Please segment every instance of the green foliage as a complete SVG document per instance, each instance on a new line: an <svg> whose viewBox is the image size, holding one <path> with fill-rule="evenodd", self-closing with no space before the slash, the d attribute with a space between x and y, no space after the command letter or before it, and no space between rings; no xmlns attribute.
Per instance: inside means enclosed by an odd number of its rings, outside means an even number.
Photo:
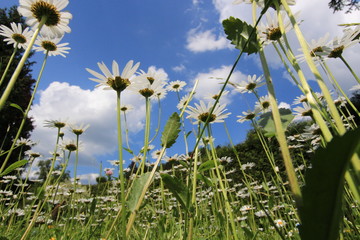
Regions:
<svg viewBox="0 0 360 240"><path fill-rule="evenodd" d="M161 177L164 183L164 186L170 190L179 202L183 208L187 211L190 209L190 196L189 189L177 178L168 174L161 174Z"/></svg>
<svg viewBox="0 0 360 240"><path fill-rule="evenodd" d="M231 16L227 19L225 19L222 23L227 37L236 48L244 52L248 53L248 55L259 52L260 47L257 38L256 30L250 25L245 22L244 22L237 18L235 18Z"/></svg>
<svg viewBox="0 0 360 240"><path fill-rule="evenodd" d="M141 194L148 179L151 173L149 172L147 172L142 175L134 180L133 186L131 190L128 198L127 205L128 209L132 212L134 212L139 201Z"/></svg>
<svg viewBox="0 0 360 240"><path fill-rule="evenodd" d="M335 240L339 238L339 229L342 216L342 204L344 184L344 175L351 158L356 150L360 148L360 129L349 132L342 136L335 136L332 141L328 144L326 148L321 148L316 152L312 162L313 166L307 173L305 177L306 184L302 190L303 200L303 206L300 210L300 216L302 221L302 225L300 229L300 234L303 240L317 239L320 240Z"/></svg>
<svg viewBox="0 0 360 240"><path fill-rule="evenodd" d="M261 115L259 120L258 122L265 132L264 135L267 137L272 137L276 135L276 133L275 124L273 119L272 112L268 112ZM285 130L294 118L294 116L291 111L290 109L280 108L279 111L283 129Z"/></svg>
<svg viewBox="0 0 360 240"><path fill-rule="evenodd" d="M18 80L15 84L13 90L9 96L8 101L5 106L1 111L0 116L0 145L3 151L9 150L23 118L23 113L18 109L26 109L30 100L33 86L35 82L31 75L31 66L36 62L31 62L27 60L18 78ZM9 27L11 22L21 23L24 30L26 26L24 19L18 14L16 5L9 9L0 9L0 23ZM2 76L9 60L13 52L13 45L9 45L3 41L4 37L0 35L0 57L1 61L0 76ZM6 88L8 82L18 63L20 61L23 50L19 49L16 53L12 64L0 88L0 96ZM28 145L14 150L8 162L7 166L8 166L22 158L24 157L24 152L30 149ZM26 139L30 137L30 133L34 128L31 117L28 117L19 138L24 138ZM0 162L5 161L6 153L2 156L0 156ZM30 58L33 53L32 51L29 57ZM14 106L18 106L15 109Z"/></svg>
<svg viewBox="0 0 360 240"><path fill-rule="evenodd" d="M17 168L21 167L27 164L28 161L26 160L21 160L19 161L18 161L12 164L8 167L1 173L0 172L0 177L3 176L7 175L8 174Z"/></svg>
<svg viewBox="0 0 360 240"><path fill-rule="evenodd" d="M162 133L161 142L163 147L169 148L175 143L178 136L178 134L180 131L180 118L178 114L179 113L174 112L168 120L164 128L164 130Z"/></svg>

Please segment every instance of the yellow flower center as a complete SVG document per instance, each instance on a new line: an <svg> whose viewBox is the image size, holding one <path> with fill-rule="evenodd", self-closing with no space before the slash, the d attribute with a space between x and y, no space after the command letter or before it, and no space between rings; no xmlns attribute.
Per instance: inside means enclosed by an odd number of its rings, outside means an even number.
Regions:
<svg viewBox="0 0 360 240"><path fill-rule="evenodd" d="M31 5L31 13L32 11L34 17L40 22L42 18L43 17L47 17L47 19L45 23L45 25L50 26L56 26L60 21L60 13L54 5L47 2L42 1L38 1Z"/></svg>
<svg viewBox="0 0 360 240"><path fill-rule="evenodd" d="M209 120L208 122L211 122L215 121L216 117L216 115L215 114L211 114L210 117L208 112L205 113L203 113L198 116L198 119L203 122L206 122L206 120L207 120L209 116L209 118Z"/></svg>
<svg viewBox="0 0 360 240"><path fill-rule="evenodd" d="M25 41L27 41L25 37L21 34L14 33L12 36L12 37L16 42L22 44L27 42Z"/></svg>
<svg viewBox="0 0 360 240"><path fill-rule="evenodd" d="M116 91L122 92L124 90L132 83L128 80L130 79L124 79L119 76L116 76L115 79L111 78L108 78L107 84L111 87Z"/></svg>
<svg viewBox="0 0 360 240"><path fill-rule="evenodd" d="M336 58L341 57L344 47L343 45L341 46L336 48L332 50L328 56L330 58Z"/></svg>
<svg viewBox="0 0 360 240"><path fill-rule="evenodd" d="M143 89L142 88L139 92L142 96L146 97L150 97L154 94L154 90L147 88Z"/></svg>
<svg viewBox="0 0 360 240"><path fill-rule="evenodd" d="M56 51L57 49L57 48L56 44L50 41L42 41L41 45L45 50L50 51Z"/></svg>

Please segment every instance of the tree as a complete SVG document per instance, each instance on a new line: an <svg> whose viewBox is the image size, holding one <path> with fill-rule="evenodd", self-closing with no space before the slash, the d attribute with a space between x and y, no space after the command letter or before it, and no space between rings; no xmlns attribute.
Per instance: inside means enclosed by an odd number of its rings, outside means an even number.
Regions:
<svg viewBox="0 0 360 240"><path fill-rule="evenodd" d="M346 13L350 13L353 10L358 10L360 9L360 5L359 0L331 0L328 5L329 5L330 8L334 10L334 12L343 10L345 6L346 7L348 8L346 12Z"/></svg>
<svg viewBox="0 0 360 240"><path fill-rule="evenodd" d="M0 115L0 150L5 151L9 150L16 135L21 122L23 118L23 114L17 109L8 105L11 103L15 103L23 109L26 109L30 100L33 89L33 85L35 82L31 75L31 66L36 62L31 62L27 60L10 95L6 104ZM26 27L24 19L18 14L16 6L9 9L0 9L0 23L10 28L10 22L21 23L24 29ZM8 45L3 41L4 37L0 36L0 76L2 76L10 57L13 52L13 45ZM3 83L0 87L0 95L3 93L11 76L22 56L23 50L19 49L16 54ZM22 158L25 151L31 148L25 145L24 147L15 149L12 154L7 164L7 166ZM34 128L31 118L28 117L21 133L20 137L27 139L30 137L30 133ZM0 164L2 164L6 158L6 154L0 156ZM33 51L29 56L33 55Z"/></svg>

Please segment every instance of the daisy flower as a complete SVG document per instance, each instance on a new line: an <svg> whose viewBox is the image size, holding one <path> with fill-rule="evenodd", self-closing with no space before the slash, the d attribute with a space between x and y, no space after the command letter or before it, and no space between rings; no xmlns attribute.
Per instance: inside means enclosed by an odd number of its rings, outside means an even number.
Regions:
<svg viewBox="0 0 360 240"><path fill-rule="evenodd" d="M303 102L302 107L299 106L299 107L294 108L295 115L299 117L308 117L312 116L312 111L311 107L307 103Z"/></svg>
<svg viewBox="0 0 360 240"><path fill-rule="evenodd" d="M32 27L37 28L44 17L46 17L45 23L42 29L53 36L60 37L66 33L70 33L71 31L70 27L68 26L69 22L72 17L71 13L67 12L60 12L68 5L69 1L67 0L20 0L19 3L18 11L22 16L26 17L26 23Z"/></svg>
<svg viewBox="0 0 360 240"><path fill-rule="evenodd" d="M269 97L268 95L264 96L261 96L257 102L255 104L255 109L257 108L259 112L263 112L264 113L270 111L271 109Z"/></svg>
<svg viewBox="0 0 360 240"><path fill-rule="evenodd" d="M341 57L342 54L344 50L360 42L360 39L357 39L357 35L360 34L360 26L359 26L354 29L352 29L348 28L344 30L344 34L341 38L337 37L333 38L331 49L333 50L329 53L328 57L331 58L336 58Z"/></svg>
<svg viewBox="0 0 360 240"><path fill-rule="evenodd" d="M359 91L360 89L360 85L355 85L348 90L350 91Z"/></svg>
<svg viewBox="0 0 360 240"><path fill-rule="evenodd" d="M161 153L161 149L157 149L157 150L152 151L151 155L153 159L158 159L158 157L159 157ZM164 156L166 153L165 151Z"/></svg>
<svg viewBox="0 0 360 240"><path fill-rule="evenodd" d="M128 104L124 105L123 104L120 108L121 111L125 113L134 109L134 107L132 105Z"/></svg>
<svg viewBox="0 0 360 240"><path fill-rule="evenodd" d="M206 99L215 100L219 99L219 100L220 102L221 98L220 100L219 98L220 92L220 90L218 93L214 94L209 94L205 97ZM221 96L221 97L226 96L229 92L230 91L224 90Z"/></svg>
<svg viewBox="0 0 360 240"><path fill-rule="evenodd" d="M209 102L207 105L202 101L201 100L199 105L195 103L195 107L189 106L189 110L185 110L189 115L186 117L189 118L195 119L194 125L195 124L201 122L205 123L208 118L209 118L209 123L222 122L224 122L224 119L228 117L231 113L223 113L228 109L225 109L226 105L225 104L221 105L216 105L216 106L214 110L210 116L210 111L213 107L213 103Z"/></svg>
<svg viewBox="0 0 360 240"><path fill-rule="evenodd" d="M331 49L332 48L328 47L329 43L328 39L329 37L329 33L326 33L325 35L317 40L310 40L312 41L308 44L310 51L310 53L311 57L319 59L319 58L328 56L331 51ZM305 60L305 54L299 54L299 55L295 57L300 61L298 62L304 62ZM299 51L302 51L300 48Z"/></svg>
<svg viewBox="0 0 360 240"><path fill-rule="evenodd" d="M236 5L237 4L245 3L248 4L252 4L254 2L256 3L258 7L264 8L265 4L265 0L236 0L232 3ZM287 4L290 5L294 5L296 4L296 0L287 0ZM275 8L274 4L269 5L274 8L275 10ZM278 4L281 5L281 2L279 1L278 0Z"/></svg>
<svg viewBox="0 0 360 240"><path fill-rule="evenodd" d="M301 95L297 97L296 97L294 101L293 100L293 105L299 105L297 104L307 103L308 101L306 96L305 95Z"/></svg>
<svg viewBox="0 0 360 240"><path fill-rule="evenodd" d="M273 17L269 12L266 12L266 18L267 22L266 24L262 23L258 26L258 35L260 39L260 42L266 45L278 40L282 37L282 35L279 24L278 18L276 14L275 13ZM284 20L286 16L286 12L281 12L281 17L283 20L285 31L285 33L291 30L292 26L289 20L288 19ZM298 14L295 14L295 18L296 16Z"/></svg>
<svg viewBox="0 0 360 240"><path fill-rule="evenodd" d="M148 73L143 72L142 74L138 76L133 80L133 84L129 87L130 90L140 94L141 95L146 98L148 98L153 97L156 92L162 91L164 83L161 79L156 79L152 77L151 76L150 78Z"/></svg>
<svg viewBox="0 0 360 240"><path fill-rule="evenodd" d="M178 80L170 82L167 88L167 90L175 92L178 92L182 90L185 85L186 87L186 82Z"/></svg>
<svg viewBox="0 0 360 240"><path fill-rule="evenodd" d="M254 92L255 89L264 85L266 83L264 82L263 81L263 76L258 77L255 75L252 76L248 75L248 77L247 81L243 81L238 84L236 83L229 83L236 88L234 89L238 91L241 93L250 93Z"/></svg>
<svg viewBox="0 0 360 240"><path fill-rule="evenodd" d="M240 115L236 117L240 118L236 121L242 123L246 121L249 121L255 118L260 111L259 109L255 108L255 110L254 111L250 110L243 112L242 111L243 116Z"/></svg>
<svg viewBox="0 0 360 240"><path fill-rule="evenodd" d="M13 44L14 48L16 47L20 49L21 48L26 49L28 45L28 42L31 38L33 34L32 30L28 27L23 30L25 31L22 31L22 25L19 23L17 24L13 22L11 24L10 22L11 28L11 29L4 25L0 25L0 35L5 37L4 42L7 42L7 44Z"/></svg>
<svg viewBox="0 0 360 240"><path fill-rule="evenodd" d="M276 226L279 227L283 227L287 224L286 223L285 221L281 219L278 219L274 221Z"/></svg>
<svg viewBox="0 0 360 240"><path fill-rule="evenodd" d="M71 124L69 124L69 126L71 130L74 134L78 136L79 135L80 135L86 131L90 126L89 124L85 125L83 123L79 125Z"/></svg>
<svg viewBox="0 0 360 240"><path fill-rule="evenodd" d="M25 145L28 146L32 146L36 145L36 143L29 139L26 139L21 137L21 138L16 140L16 146L21 146Z"/></svg>
<svg viewBox="0 0 360 240"><path fill-rule="evenodd" d="M60 129L66 126L67 125L66 121L58 120L45 120L44 128L45 127L54 128L58 128Z"/></svg>
<svg viewBox="0 0 360 240"><path fill-rule="evenodd" d="M182 97L177 105L177 108L180 110L188 103L189 99L189 94L187 94Z"/></svg>
<svg viewBox="0 0 360 240"><path fill-rule="evenodd" d="M112 74L110 71L103 62L99 62L97 63L102 73L102 74L87 68L86 69L89 73L96 77L97 78L88 78L91 80L100 83L95 87L105 86L105 90L112 89L120 92L124 90L131 84L130 79L137 70L140 64L141 63L135 63L137 64L133 65L133 60L130 60L126 65L121 74L120 76L120 73L118 63L114 60L113 59L112 66Z"/></svg>
<svg viewBox="0 0 360 240"><path fill-rule="evenodd" d="M70 44L68 43L63 43L59 44L59 43L62 39L62 37L58 38L54 38L40 35L35 42L34 50L38 51L39 52L43 51L44 54L48 54L50 56L54 56L61 55L62 57L66 57L66 55L71 48L67 46Z"/></svg>

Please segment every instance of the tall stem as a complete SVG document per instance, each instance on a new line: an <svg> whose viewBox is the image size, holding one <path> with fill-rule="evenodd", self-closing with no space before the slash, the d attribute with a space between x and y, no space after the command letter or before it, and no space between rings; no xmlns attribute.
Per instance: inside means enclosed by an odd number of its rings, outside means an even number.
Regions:
<svg viewBox="0 0 360 240"><path fill-rule="evenodd" d="M18 43L16 43L14 50L11 56L5 69L1 78L0 82L0 86L2 85L3 81L5 78L8 70L11 65L11 64L18 49Z"/></svg>
<svg viewBox="0 0 360 240"><path fill-rule="evenodd" d="M42 27L45 23L47 20L47 16L43 16L39 24L37 29L35 31L31 40L30 41L28 46L14 72L0 100L0 111L2 110L5 105L6 102L19 75L29 55L37 37Z"/></svg>
<svg viewBox="0 0 360 240"><path fill-rule="evenodd" d="M48 51L45 55L42 66L39 73L33 92L28 104L27 108L23 114L23 118L21 123L19 127L16 135L11 146L3 163L0 170L0 174L4 169L15 147L16 142L20 136L21 133L26 121L28 113L29 112L34 98L39 84L41 78L45 67L46 65L48 55Z"/></svg>
<svg viewBox="0 0 360 240"><path fill-rule="evenodd" d="M357 76L353 70L344 58L343 56L340 56L340 58L347 67L352 74L359 84L360 84L360 80L358 76Z"/></svg>
<svg viewBox="0 0 360 240"><path fill-rule="evenodd" d="M122 139L121 118L121 104L120 106L121 92L117 90L117 120L118 136L117 134L118 140L118 148L119 168L120 185L121 191L121 205L122 209L121 214L121 219L120 223L121 227L121 234L126 240L126 212L124 207L125 205L125 182L123 170L123 160L122 143Z"/></svg>
<svg viewBox="0 0 360 240"><path fill-rule="evenodd" d="M141 164L141 174L143 174L144 173L145 163L147 155L149 142L150 128L150 119L151 105L150 100L147 96L146 98L146 119L145 128L144 141L143 152L143 156Z"/></svg>

